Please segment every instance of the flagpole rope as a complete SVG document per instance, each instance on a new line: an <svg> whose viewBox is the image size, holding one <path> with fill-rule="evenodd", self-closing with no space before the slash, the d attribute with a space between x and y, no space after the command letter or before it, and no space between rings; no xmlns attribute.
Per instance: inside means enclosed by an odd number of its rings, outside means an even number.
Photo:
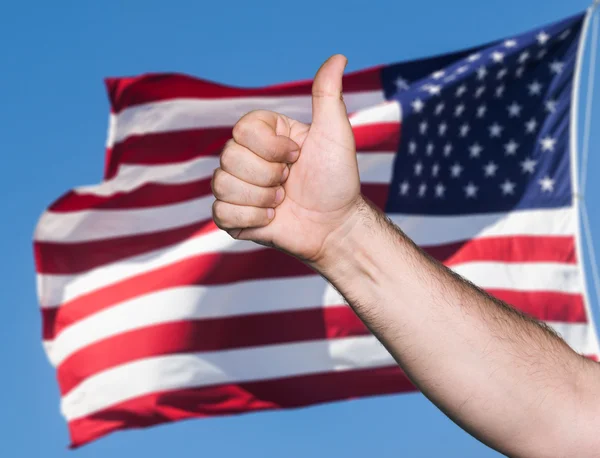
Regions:
<svg viewBox="0 0 600 458"><path fill-rule="evenodd" d="M596 62L598 38L598 14L593 17L591 40L590 60L588 72L588 81L586 105L583 140L581 173L580 184L580 194L585 195L587 176L587 170L589 154L589 146L591 134L591 128L592 106L594 90L594 82ZM600 0L596 0L594 7L600 4Z"/></svg>
<svg viewBox="0 0 600 458"><path fill-rule="evenodd" d="M595 293L597 298L600 298L600 274L594 248L589 219L587 208L585 202L582 202L581 209L582 218L584 233L589 252L591 269L592 271L592 281L594 285Z"/></svg>

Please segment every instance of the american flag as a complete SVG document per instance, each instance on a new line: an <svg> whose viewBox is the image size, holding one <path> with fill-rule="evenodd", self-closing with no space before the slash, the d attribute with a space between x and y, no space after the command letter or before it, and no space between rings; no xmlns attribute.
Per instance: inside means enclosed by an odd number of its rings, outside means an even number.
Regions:
<svg viewBox="0 0 600 458"><path fill-rule="evenodd" d="M311 116L311 80L247 90L176 74L150 74L137 77L107 79L111 110L105 174L101 184L76 188L56 200L39 219L34 243L45 350L57 371L62 409L75 447L117 430L147 426L188 418L303 406L350 398L410 391L415 389L390 356L325 280L301 263L277 251L231 238L212 223L210 179L220 152L240 116L253 109L270 109L309 123ZM573 192L575 163L571 145L571 112L574 69L584 16L578 15L524 34L456 53L359 71L344 76L345 99L356 139L363 193L389 214L390 218L429 253L484 289L555 328L577 352L593 357L598 354L597 338L585 293L584 275L578 252L578 214Z"/></svg>

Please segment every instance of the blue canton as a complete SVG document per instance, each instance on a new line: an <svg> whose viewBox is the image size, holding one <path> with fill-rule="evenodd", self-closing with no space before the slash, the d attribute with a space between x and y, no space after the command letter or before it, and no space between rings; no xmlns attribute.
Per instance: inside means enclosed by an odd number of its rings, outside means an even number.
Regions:
<svg viewBox="0 0 600 458"><path fill-rule="evenodd" d="M570 152L570 116L572 83L583 15L578 16L514 37L476 48L438 57L394 65L381 70L387 98L398 100L402 108L401 142L395 161L390 192L386 209L387 213L447 215L505 212L515 209L568 207L572 200Z"/></svg>

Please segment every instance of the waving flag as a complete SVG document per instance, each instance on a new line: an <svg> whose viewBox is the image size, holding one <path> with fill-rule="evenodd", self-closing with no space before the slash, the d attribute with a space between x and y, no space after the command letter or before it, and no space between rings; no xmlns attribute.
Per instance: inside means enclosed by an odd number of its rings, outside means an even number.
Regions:
<svg viewBox="0 0 600 458"><path fill-rule="evenodd" d="M112 107L104 179L100 184L73 189L51 204L38 223L34 244L45 349L58 374L62 408L75 447L116 430L147 426L181 419L302 406L350 398L415 390L392 359L330 285L303 264L272 249L230 238L212 223L210 179L220 152L238 118L252 109L274 110L309 123L311 116L311 80L253 89L234 88L178 74L156 74L106 80ZM597 339L585 297L584 276L578 250L578 224L571 123L573 80L584 18L583 14L531 32L454 54L362 70L344 77L345 98L355 135L363 191L429 253L486 290L555 328L577 352L593 357L598 353Z"/></svg>

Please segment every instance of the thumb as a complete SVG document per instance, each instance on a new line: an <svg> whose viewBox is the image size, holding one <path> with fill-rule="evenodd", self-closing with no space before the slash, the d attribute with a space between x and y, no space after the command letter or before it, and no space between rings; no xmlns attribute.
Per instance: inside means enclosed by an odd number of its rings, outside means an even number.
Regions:
<svg viewBox="0 0 600 458"><path fill-rule="evenodd" d="M313 123L320 127L329 126L329 127L340 126L340 122L349 125L346 108L342 96L342 76L347 63L346 57L340 54L332 56L322 64L314 79L312 89L312 99Z"/></svg>

